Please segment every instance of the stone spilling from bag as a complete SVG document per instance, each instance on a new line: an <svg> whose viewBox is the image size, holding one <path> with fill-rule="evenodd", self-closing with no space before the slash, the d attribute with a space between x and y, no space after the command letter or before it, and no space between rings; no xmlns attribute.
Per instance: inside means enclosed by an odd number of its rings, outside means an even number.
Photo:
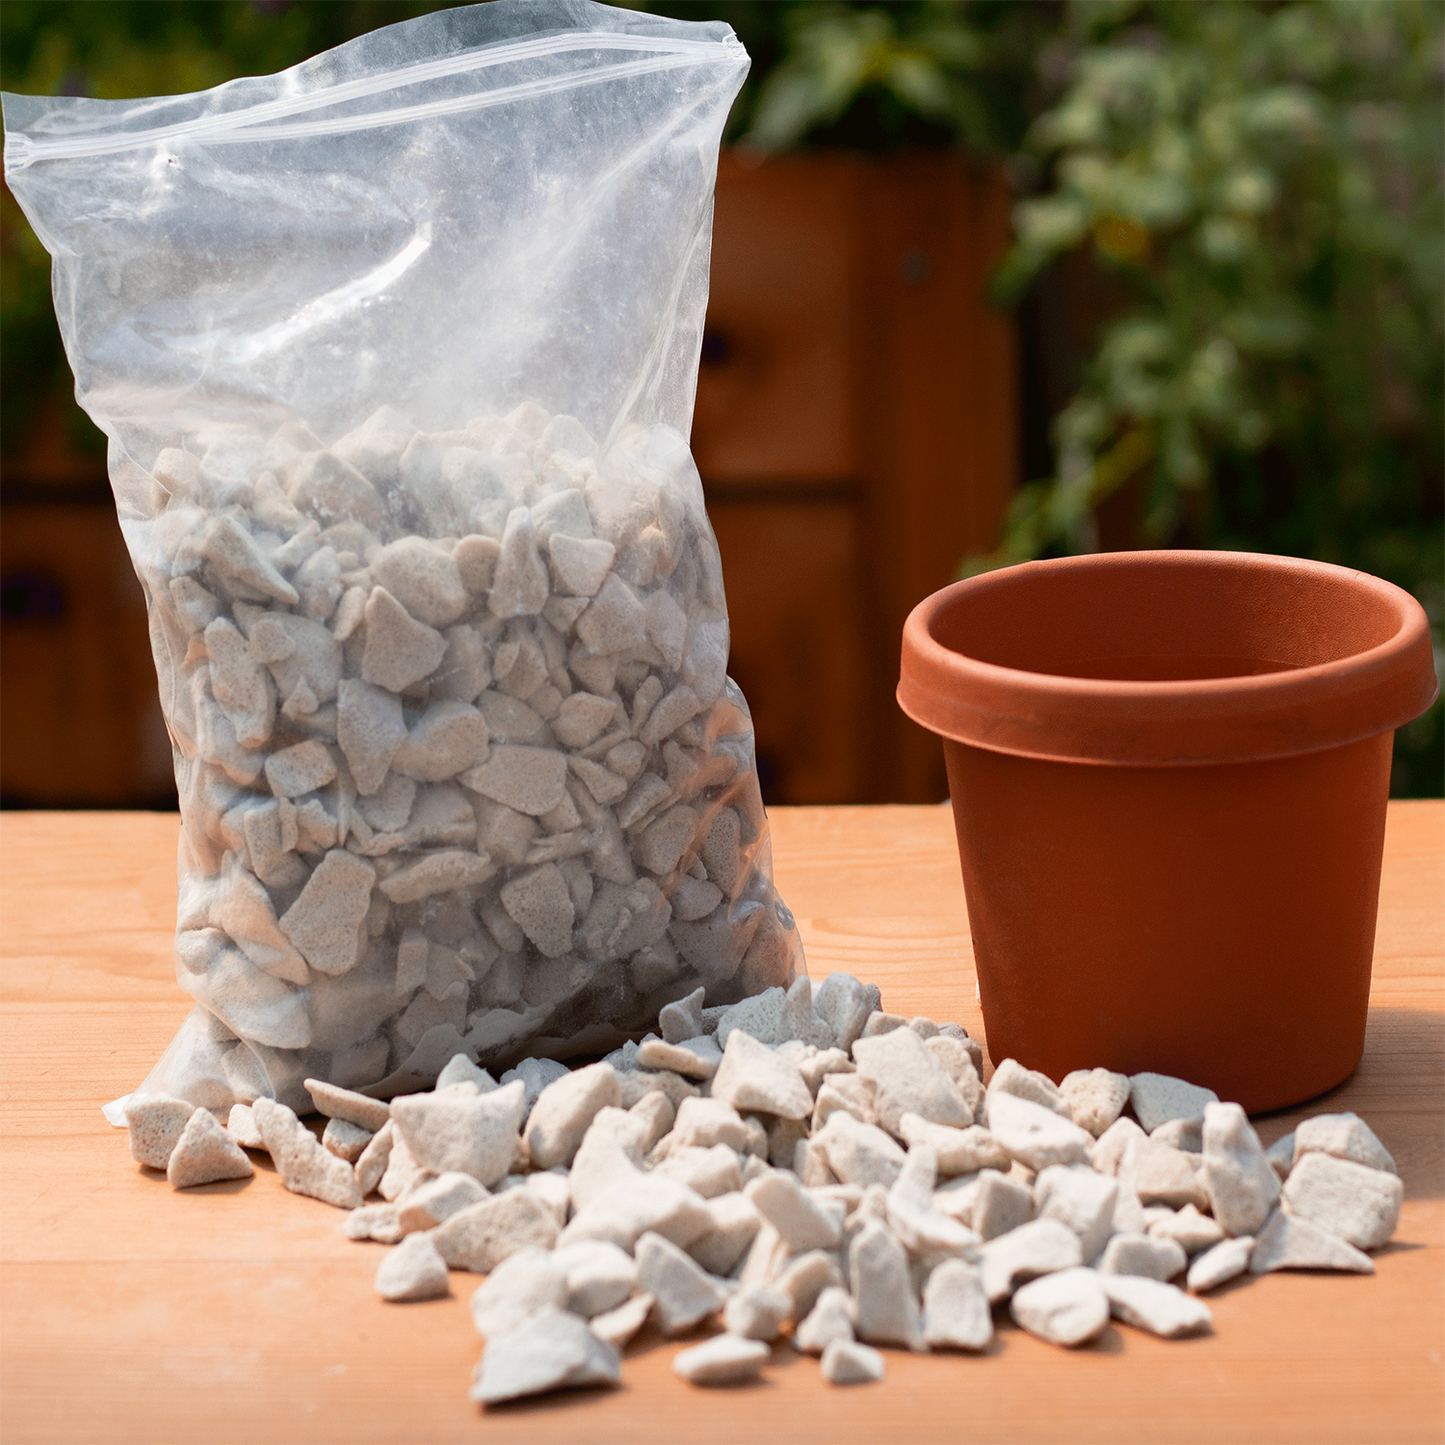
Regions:
<svg viewBox="0 0 1445 1445"><path fill-rule="evenodd" d="M307 1077L388 1097L426 1086L458 1051L488 1065L532 1055L595 1054L652 1025L661 1007L699 984L717 1006L790 982L802 960L794 925L774 894L747 704L724 676L729 642L720 563L687 445L670 428L629 426L603 451L576 420L525 403L509 415L430 435L387 408L328 446L294 422L265 439L225 431L164 449L148 474L154 516L126 520L129 543L149 592L151 633L176 760L183 824L177 975L204 1009L150 1088L219 1108L265 1095L305 1112ZM689 1034L656 1040L642 1065L707 1079L722 1055L699 1021ZM159 1115L140 1148L158 1151L170 1126ZM365 1129L361 1110L332 1116Z"/></svg>
<svg viewBox="0 0 1445 1445"><path fill-rule="evenodd" d="M778 1340L819 1357L823 1378L840 1386L884 1377L883 1345L919 1352L987 1349L1000 1311L1034 1336L1067 1349L1089 1345L1114 1320L1169 1341L1210 1331L1213 1315L1201 1295L1241 1276L1287 1269L1366 1271L1397 1225L1404 1188L1380 1139L1354 1114L1316 1115L1266 1151L1241 1108L1179 1079L1091 1070L1054 1082L1006 1059L983 1088L979 1046L959 1026L883 1014L877 989L836 973L815 988L806 977L726 1007L704 1008L702 987L661 1010L660 1034L577 1070L526 1061L500 1082L462 1056L443 1067L433 1091L377 1102L312 1080L315 1104L369 1139L351 1165L352 1135L320 1145L290 1110L267 1099L233 1113L229 1148L190 1125L191 1106L167 1099L136 1101L131 1130L134 1156L186 1185L233 1176L241 1146L271 1149L285 1187L352 1208L345 1232L392 1246L377 1268L377 1292L397 1303L447 1295L453 1269L488 1274L470 1303L485 1348L471 1396L486 1405L553 1390L617 1383L622 1350L645 1323L676 1339L721 1325L723 1331L676 1356L674 1370L698 1387L755 1380ZM657 1067L682 1040L690 1056L718 1055L712 1070ZM185 1154L184 1179L164 1152Z"/></svg>

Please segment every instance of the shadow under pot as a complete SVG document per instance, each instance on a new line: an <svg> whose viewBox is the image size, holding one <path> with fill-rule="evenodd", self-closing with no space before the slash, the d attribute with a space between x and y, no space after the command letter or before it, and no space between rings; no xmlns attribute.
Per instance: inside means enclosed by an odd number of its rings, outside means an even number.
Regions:
<svg viewBox="0 0 1445 1445"><path fill-rule="evenodd" d="M958 582L921 602L905 624L898 700L905 713L943 739L989 1053L1060 1078L1075 1068L1162 1072L1202 1085L1256 1113L1297 1104L1342 1082L1362 1059L1394 729L1424 712L1438 692L1425 612L1409 593L1366 574L1312 561L1254 554L1162 551L1100 554L1024 564Z"/></svg>

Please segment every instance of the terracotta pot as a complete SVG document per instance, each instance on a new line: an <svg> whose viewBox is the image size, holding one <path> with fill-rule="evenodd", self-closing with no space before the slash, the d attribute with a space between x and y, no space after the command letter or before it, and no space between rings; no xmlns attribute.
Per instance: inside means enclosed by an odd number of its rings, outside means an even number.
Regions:
<svg viewBox="0 0 1445 1445"><path fill-rule="evenodd" d="M989 1051L1059 1079L1070 1070L1101 1065L1126 1074L1148 1069L1186 1078L1257 1111L1289 1106L1334 1086L1357 1066L1363 1051L1393 729L1423 712L1438 693L1425 614L1410 594L1368 575L1309 561L1241 553L1135 552L1075 557L1002 569L943 589L916 607L905 625L898 702L910 717L943 737Z"/></svg>

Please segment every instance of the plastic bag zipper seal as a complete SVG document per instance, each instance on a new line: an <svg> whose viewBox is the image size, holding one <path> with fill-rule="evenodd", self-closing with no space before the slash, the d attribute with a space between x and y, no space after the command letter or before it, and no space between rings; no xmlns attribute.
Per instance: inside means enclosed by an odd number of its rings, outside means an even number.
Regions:
<svg viewBox="0 0 1445 1445"><path fill-rule="evenodd" d="M506 45L488 46L317 90L309 94L145 130L36 140L25 133L5 131L5 169L19 171L38 161L82 158L123 152L189 139L204 139L212 143L234 143L297 138L375 128L503 104L593 84L746 54L735 37L720 41L659 40L653 37L590 33L554 35ZM538 57L582 50L651 51L653 58L615 64L438 101L324 121L269 126L263 122L320 109L444 77L478 71Z"/></svg>

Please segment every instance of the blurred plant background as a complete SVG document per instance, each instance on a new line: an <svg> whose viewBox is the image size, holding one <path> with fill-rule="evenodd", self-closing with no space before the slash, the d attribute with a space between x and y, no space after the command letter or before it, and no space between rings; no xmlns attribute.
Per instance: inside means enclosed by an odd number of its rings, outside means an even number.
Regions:
<svg viewBox="0 0 1445 1445"><path fill-rule="evenodd" d="M637 0L637 8L732 23L755 65L730 121L729 140L760 149L961 147L1003 163L1017 195L1014 247L995 280L995 304L1018 308L1023 362L1024 474L996 552L964 561L963 570L1101 547L1216 546L1309 556L1373 571L1411 590L1430 612L1440 670L1445 589L1445 370L1442 56L1443 0L911 0L888 5L797 0ZM0 9L0 82L6 90L119 97L188 91L282 68L367 30L444 6L380 0L9 0ZM103 456L103 441L75 404L50 305L47 258L6 191L0 283L0 418L7 487L65 484L23 464L42 435L81 455ZM1397 736L1394 794L1438 797L1445 789L1445 715L1440 704Z"/></svg>

